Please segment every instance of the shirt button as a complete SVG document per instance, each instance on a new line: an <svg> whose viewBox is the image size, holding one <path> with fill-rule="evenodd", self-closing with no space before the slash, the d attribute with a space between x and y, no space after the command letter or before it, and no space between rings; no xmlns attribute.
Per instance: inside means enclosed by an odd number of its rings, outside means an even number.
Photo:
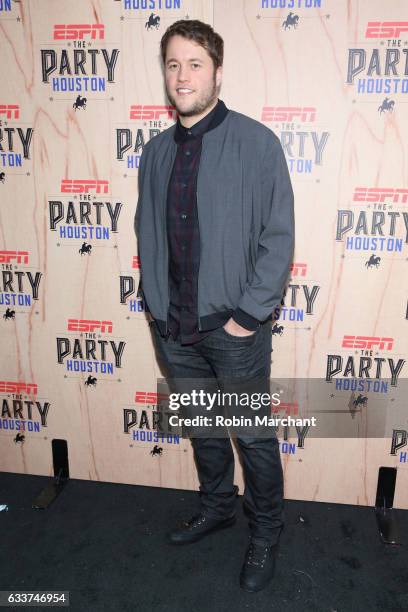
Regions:
<svg viewBox="0 0 408 612"><path fill-rule="evenodd" d="M185 220L187 218L187 214L183 213L180 215L183 220Z"/></svg>
<svg viewBox="0 0 408 612"><path fill-rule="evenodd" d="M188 150L186 150L185 153L186 156L188 156L192 153Z"/></svg>
<svg viewBox="0 0 408 612"><path fill-rule="evenodd" d="M184 275L181 279L182 281L186 281L187 279Z"/></svg>
<svg viewBox="0 0 408 612"><path fill-rule="evenodd" d="M184 251L186 250L186 245L182 244L181 246L181 250Z"/></svg>
<svg viewBox="0 0 408 612"><path fill-rule="evenodd" d="M187 133L189 135L193 134L192 133L192 132L188 130Z"/></svg>
<svg viewBox="0 0 408 612"><path fill-rule="evenodd" d="M186 183L182 183L181 186L182 188L186 188L187 186L187 184Z"/></svg>

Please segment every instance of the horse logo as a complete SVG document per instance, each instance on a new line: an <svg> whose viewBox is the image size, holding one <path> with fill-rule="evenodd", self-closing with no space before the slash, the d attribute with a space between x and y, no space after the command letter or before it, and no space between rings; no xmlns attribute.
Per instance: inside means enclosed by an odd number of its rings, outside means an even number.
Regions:
<svg viewBox="0 0 408 612"><path fill-rule="evenodd" d="M84 241L81 247L78 252L82 255L81 256L84 254L86 254L90 255L92 250L92 245L88 244L87 245Z"/></svg>
<svg viewBox="0 0 408 612"><path fill-rule="evenodd" d="M368 397L364 396L361 394L358 395L357 398L354 398L354 392L351 397L348 405L350 413L352 417L352 419L354 419L357 412L361 412L361 408L359 409L358 410L359 405L361 407L366 407L367 405Z"/></svg>
<svg viewBox="0 0 408 612"><path fill-rule="evenodd" d="M289 29L293 26L296 30L299 20L299 16L294 14L290 12L285 20L282 24L282 26L285 30Z"/></svg>
<svg viewBox="0 0 408 612"><path fill-rule="evenodd" d="M365 262L365 266L368 268L375 266L377 269L379 266L379 264L381 260L381 258L380 256L376 256L373 254L368 258L370 259Z"/></svg>
<svg viewBox="0 0 408 612"><path fill-rule="evenodd" d="M14 439L13 438L14 443L23 443L25 440L25 436L23 434L19 433L18 433Z"/></svg>
<svg viewBox="0 0 408 612"><path fill-rule="evenodd" d="M282 335L284 327L281 325L277 325L279 324L275 323L272 328L272 335L276 335L277 334Z"/></svg>
<svg viewBox="0 0 408 612"><path fill-rule="evenodd" d="M158 446L159 445L155 445L153 449L150 451L150 455L153 456L157 455L160 456L161 456L163 452L163 448Z"/></svg>
<svg viewBox="0 0 408 612"><path fill-rule="evenodd" d="M395 103L395 101L391 100L387 97L386 97L378 108L380 115L384 112L388 111L391 112L393 111Z"/></svg>
<svg viewBox="0 0 408 612"><path fill-rule="evenodd" d="M148 30L149 30L154 27L157 29L159 28L160 24L160 18L157 14L155 17L154 13L151 13L148 20L145 24L145 28Z"/></svg>
<svg viewBox="0 0 408 612"><path fill-rule="evenodd" d="M12 319L14 320L15 318L15 310L11 310L8 308L7 307L6 312L3 316L4 321L5 320Z"/></svg>
<svg viewBox="0 0 408 612"><path fill-rule="evenodd" d="M363 406L365 406L367 405L368 397L361 394L359 394L352 402L353 405L356 409L359 405Z"/></svg>
<svg viewBox="0 0 408 612"><path fill-rule="evenodd" d="M86 381L85 380L85 385L88 386L96 386L97 378L90 375L89 375Z"/></svg>
<svg viewBox="0 0 408 612"><path fill-rule="evenodd" d="M5 172L1 172L0 175L0 180L3 184L5 181Z"/></svg>
<svg viewBox="0 0 408 612"><path fill-rule="evenodd" d="M82 99L79 93L73 105L73 109L76 111L78 109L83 108L85 111L86 107L87 98L83 97Z"/></svg>

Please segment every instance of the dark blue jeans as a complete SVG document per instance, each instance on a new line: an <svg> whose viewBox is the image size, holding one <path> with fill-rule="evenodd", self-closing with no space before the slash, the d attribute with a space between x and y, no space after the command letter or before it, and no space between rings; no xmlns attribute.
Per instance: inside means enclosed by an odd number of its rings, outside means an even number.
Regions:
<svg viewBox="0 0 408 612"><path fill-rule="evenodd" d="M172 379L206 379L205 386L213 380L214 388L228 389L230 383L256 379L265 381L263 391L269 391L272 343L272 321L265 321L252 335L241 337L231 335L222 327L216 329L203 339L193 345L183 345L171 337L162 337L153 321L150 326L157 355L166 375ZM275 544L283 526L283 475L278 440L275 434L266 437L236 436L245 481L244 508L249 518L249 525L252 537L261 543ZM236 489L233 484L234 476L234 457L230 438L226 429L225 437L191 437L200 485L201 510L209 516L219 519L230 517L235 513Z"/></svg>

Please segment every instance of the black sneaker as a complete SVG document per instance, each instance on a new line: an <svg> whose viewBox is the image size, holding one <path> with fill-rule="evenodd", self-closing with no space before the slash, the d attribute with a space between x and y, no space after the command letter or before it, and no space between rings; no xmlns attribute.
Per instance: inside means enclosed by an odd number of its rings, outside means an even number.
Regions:
<svg viewBox="0 0 408 612"><path fill-rule="evenodd" d="M170 532L167 536L171 544L186 544L196 542L213 532L232 526L236 521L236 516L234 515L225 519L215 519L201 513L196 515L189 520L183 523L181 527Z"/></svg>
<svg viewBox="0 0 408 612"><path fill-rule="evenodd" d="M273 577L275 569L275 564L278 548L278 543L266 546L254 542L252 539L246 553L245 559L240 576L240 586L245 590L251 592L259 591L266 587Z"/></svg>

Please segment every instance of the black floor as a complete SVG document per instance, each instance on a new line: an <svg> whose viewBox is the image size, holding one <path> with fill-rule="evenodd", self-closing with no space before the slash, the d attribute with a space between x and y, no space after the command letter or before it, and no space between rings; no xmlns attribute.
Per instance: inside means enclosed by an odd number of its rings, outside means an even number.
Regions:
<svg viewBox="0 0 408 612"><path fill-rule="evenodd" d="M174 490L72 480L47 510L31 509L32 501L49 480L44 477L0 473L0 504L8 504L9 512L0 512L1 544L0 590L70 590L70 611L135 610L181 612L217 611L314 611L337 612L408 611L408 511L396 511L403 546L389 548L380 541L373 508L294 501L286 501L286 526L281 538L280 552L274 583L261 593L249 594L239 588L238 577L248 538L246 521L239 502L239 520L235 526L188 547L172 547L165 542L165 532L181 517L187 517L196 510L197 493Z"/></svg>

